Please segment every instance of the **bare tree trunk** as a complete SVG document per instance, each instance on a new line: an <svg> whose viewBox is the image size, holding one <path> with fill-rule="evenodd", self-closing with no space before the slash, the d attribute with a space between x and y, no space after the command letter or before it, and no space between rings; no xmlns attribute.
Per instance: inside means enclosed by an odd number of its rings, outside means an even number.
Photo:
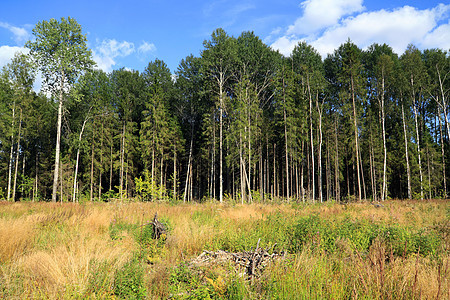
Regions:
<svg viewBox="0 0 450 300"><path fill-rule="evenodd" d="M360 165L361 171L360 169L361 175L362 187L363 191L364 199L367 199L366 194L366 188L364 176L364 172L363 163L362 159L360 159ZM361 153L359 153L360 158L361 157ZM361 152L361 149L359 149L359 152Z"/></svg>
<svg viewBox="0 0 450 300"><path fill-rule="evenodd" d="M356 103L354 87L353 75L351 78L351 91L353 107L353 114L355 141L355 145L357 173L358 193L358 198L356 199L361 200L361 179L359 166L360 164L359 150L358 135L357 115L356 108Z"/></svg>
<svg viewBox="0 0 450 300"><path fill-rule="evenodd" d="M110 155L110 170L109 187L109 191L113 190L112 189L112 182L113 166L113 143L111 140Z"/></svg>
<svg viewBox="0 0 450 300"><path fill-rule="evenodd" d="M99 201L101 200L102 192L102 178L103 160L103 140L104 132L103 121L102 124L101 136L100 155L100 164L99 171L98 196Z"/></svg>
<svg viewBox="0 0 450 300"><path fill-rule="evenodd" d="M60 190L60 201L62 204L63 200L63 173L62 171L63 167L61 163L59 168L60 176L59 184Z"/></svg>
<svg viewBox="0 0 450 300"><path fill-rule="evenodd" d="M439 124L440 140L441 146L442 166L443 177L444 193L444 199L448 198L447 197L447 190L446 177L445 160L444 141L442 127L441 116L441 112L439 106L438 107L438 116Z"/></svg>
<svg viewBox="0 0 450 300"><path fill-rule="evenodd" d="M304 182L304 167L302 163L300 173L300 188L301 192L302 202L305 202ZM304 148L304 143L302 140L301 145L301 152L303 156Z"/></svg>
<svg viewBox="0 0 450 300"><path fill-rule="evenodd" d="M403 103L401 104L402 112L403 127L404 133L405 148L406 164L407 170L408 190L408 199L412 200L411 180L411 175L409 162L408 147L407 131L406 126L406 121L404 112L404 108Z"/></svg>
<svg viewBox="0 0 450 300"><path fill-rule="evenodd" d="M340 200L340 189L339 170L339 156L338 141L337 122L337 118L336 116L335 123L335 168L335 185L336 201L339 202Z"/></svg>
<svg viewBox="0 0 450 300"><path fill-rule="evenodd" d="M123 124L122 141L121 153L120 162L120 180L119 187L120 201L124 200L123 199L123 190L124 164L125 146L125 120Z"/></svg>
<svg viewBox="0 0 450 300"><path fill-rule="evenodd" d="M244 178L244 174L243 169L244 165L242 152L242 136L240 131L239 136L239 140L240 138L239 144L240 148L239 152L240 164L240 180L241 198L241 202L243 205L246 200L245 183Z"/></svg>
<svg viewBox="0 0 450 300"><path fill-rule="evenodd" d="M7 201L10 201L11 193L12 170L13 159L14 145L14 130L15 110L15 102L14 100L12 114L11 134L11 141L10 156L8 168L8 180L7 197Z"/></svg>
<svg viewBox="0 0 450 300"><path fill-rule="evenodd" d="M189 179L190 175L190 171L192 167L192 161L193 137L193 133L192 131L191 138L189 155L188 166L186 174L186 179L184 193L183 198L183 202L186 202L186 199L188 195Z"/></svg>
<svg viewBox="0 0 450 300"><path fill-rule="evenodd" d="M91 148L91 162L90 179L90 200L92 203L93 199L93 192L94 174L94 143L95 137L93 133Z"/></svg>
<svg viewBox="0 0 450 300"><path fill-rule="evenodd" d="M78 145L77 153L76 157L76 161L74 177L73 192L72 198L72 202L75 202L76 200L77 188L77 178L79 165L80 149L80 145ZM82 137L88 118L84 118L86 119L83 121L82 127L80 132L78 141L81 143Z"/></svg>
<svg viewBox="0 0 450 300"><path fill-rule="evenodd" d="M219 169L219 200L221 204L223 201L223 123L224 103L223 94L224 74L220 72L219 97L220 104L219 115Z"/></svg>
<svg viewBox="0 0 450 300"><path fill-rule="evenodd" d="M60 155L61 133L62 122L63 96L64 91L63 90L65 78L65 76L63 72L62 77L60 83L60 91L58 108L57 127L57 137L56 141L55 160L55 164L53 184L52 193L52 202L56 203L57 197L58 177L59 173Z"/></svg>
<svg viewBox="0 0 450 300"><path fill-rule="evenodd" d="M387 149L386 142L385 121L385 106L384 108L385 100L385 89L384 74L384 70L383 68L382 83L381 104L382 133L383 143L384 158L383 163L383 184L381 196L381 200L383 201L386 199L387 195L387 180L386 176L387 170Z"/></svg>
<svg viewBox="0 0 450 300"><path fill-rule="evenodd" d="M309 111L310 131L310 136L311 156L311 184L312 200L315 201L315 172L314 151L314 145L313 132L312 111L312 97L310 89L309 77L307 75L307 84L309 100Z"/></svg>
<svg viewBox="0 0 450 300"><path fill-rule="evenodd" d="M20 145L21 135L22 115L22 109L20 109L19 126L17 140L16 156L15 163L14 179L13 186L12 201L13 201L17 200L15 199L17 183L18 166L19 156Z"/></svg>
<svg viewBox="0 0 450 300"><path fill-rule="evenodd" d="M373 201L376 201L376 193L374 181L374 164L373 155L373 151L372 136L371 138L371 142L369 154L370 172L371 179L372 197Z"/></svg>
<svg viewBox="0 0 450 300"><path fill-rule="evenodd" d="M277 193L276 184L277 186L276 179L276 143L274 144L273 159L273 197L278 196Z"/></svg>
<svg viewBox="0 0 450 300"><path fill-rule="evenodd" d="M176 145L174 142L174 153L173 170L173 199L176 200L177 198L177 156Z"/></svg>
<svg viewBox="0 0 450 300"><path fill-rule="evenodd" d="M427 150L427 165L428 181L429 195L429 199L432 199L432 193L431 176L430 159L430 154L428 144L426 148Z"/></svg>
<svg viewBox="0 0 450 300"><path fill-rule="evenodd" d="M160 174L160 189L159 187L160 193L160 200L164 199L163 198L163 187L165 187L163 183L163 171L164 159L164 155L162 150L161 152L161 157Z"/></svg>
<svg viewBox="0 0 450 300"><path fill-rule="evenodd" d="M34 203L36 196L36 195L38 191L38 158L39 156L37 152L36 154L35 171L35 180L33 188L33 193L32 200Z"/></svg>
<svg viewBox="0 0 450 300"><path fill-rule="evenodd" d="M423 200L423 178L421 162L420 142L419 137L419 132L418 117L418 113L416 105L415 99L413 99L413 108L415 116L415 124L417 144L418 160L419 168L420 184L420 188L421 200Z"/></svg>
<svg viewBox="0 0 450 300"><path fill-rule="evenodd" d="M320 202L323 202L323 198L322 179L322 145L323 141L322 132L322 115L323 109L320 107L318 99L318 94L316 94L316 104L319 117L319 125L318 123L319 131L319 139L318 160L318 169L319 173L318 178L319 198Z"/></svg>
<svg viewBox="0 0 450 300"><path fill-rule="evenodd" d="M284 125L285 145L285 156L286 176L287 193L286 195L288 203L289 201L289 160L288 145L287 126L287 121L286 102L286 95L285 88L284 75L283 78L283 96L284 108L283 112L284 116Z"/></svg>

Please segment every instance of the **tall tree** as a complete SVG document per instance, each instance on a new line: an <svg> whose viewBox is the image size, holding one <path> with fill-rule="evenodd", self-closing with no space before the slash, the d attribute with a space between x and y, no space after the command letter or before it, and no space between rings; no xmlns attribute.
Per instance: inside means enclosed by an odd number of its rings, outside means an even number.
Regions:
<svg viewBox="0 0 450 300"><path fill-rule="evenodd" d="M204 71L208 76L218 98L217 108L218 106L219 130L219 200L222 204L224 191L223 183L224 179L223 172L224 168L223 159L223 144L224 136L223 132L224 124L224 117L226 113L226 108L225 103L227 92L227 87L234 73L234 62L236 55L235 39L227 35L227 34L223 29L219 28L212 33L210 40L203 43L205 48L202 53Z"/></svg>
<svg viewBox="0 0 450 300"><path fill-rule="evenodd" d="M317 152L318 162L317 164L318 168L318 183L319 201L323 202L322 181L322 114L322 105L319 100L319 95L321 95L324 88L324 70L320 54L311 46L301 41L294 49L292 53L293 66L295 71L301 76L302 83L306 88L306 95L309 105L309 115L310 135L309 133L311 152L311 164L312 194L312 199L315 199L315 165L314 163L315 157L313 131L315 111L317 108L319 147Z"/></svg>
<svg viewBox="0 0 450 300"><path fill-rule="evenodd" d="M35 69L31 61L29 56L21 53L16 53L11 62L7 64L4 70L8 80L11 84L14 94L13 93L12 110L11 145L10 158L8 172L8 185L7 200L10 200L11 190L11 181L12 177L11 174L13 161L15 162L14 171L14 176L12 190L12 200L15 201L17 182L18 168L18 164L20 149L21 136L23 133L22 122L23 124L23 116L28 114L24 112L29 101L33 99L32 92L32 88L35 78ZM16 159L13 158L14 132L17 132L16 152ZM17 121L18 131L15 127L16 120L15 116L18 109L19 120Z"/></svg>
<svg viewBox="0 0 450 300"><path fill-rule="evenodd" d="M57 198L57 193L60 157L62 114L63 114L63 106L66 95L81 73L90 69L94 64L91 56L91 52L87 47L87 41L86 36L82 34L82 29L75 19L69 17L66 19L62 17L59 22L55 19L39 22L33 30L35 40L26 42L26 47L30 48L30 53L35 59L44 78L43 85L43 89L51 94L53 97L58 98L58 110L57 133L55 155L55 164L52 195L52 202L56 202Z"/></svg>
<svg viewBox="0 0 450 300"><path fill-rule="evenodd" d="M421 154L421 138L419 129L420 115L419 107L422 100L423 92L423 87L425 80L426 72L420 51L414 45L409 45L405 53L401 56L401 60L405 77L406 77L408 83L407 87L407 91L411 100L415 124L415 140L417 148L418 163L420 184L420 197L423 201L423 178Z"/></svg>
<svg viewBox="0 0 450 300"><path fill-rule="evenodd" d="M362 199L362 182L359 139L359 113L364 94L362 90L363 84L363 70L361 60L361 50L349 40L339 47L336 51L341 61L341 68L338 76L341 83L341 97L351 103L352 110L352 114L351 118L353 123L354 137L354 150L356 161L356 165L353 166L356 167L357 199Z"/></svg>
<svg viewBox="0 0 450 300"><path fill-rule="evenodd" d="M374 44L369 47L368 52L369 59L367 63L366 70L370 79L369 84L373 86L376 103L378 103L378 109L381 120L381 131L383 146L383 178L381 192L381 200L384 201L387 196L387 153L386 130L386 111L387 99L393 97L392 88L394 81L393 79L394 75L394 63L397 58L394 54L392 48L385 44L382 45Z"/></svg>

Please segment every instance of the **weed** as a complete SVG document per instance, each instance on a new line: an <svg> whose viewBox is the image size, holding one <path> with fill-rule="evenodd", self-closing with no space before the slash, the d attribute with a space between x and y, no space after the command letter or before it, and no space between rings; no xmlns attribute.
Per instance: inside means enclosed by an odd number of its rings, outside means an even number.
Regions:
<svg viewBox="0 0 450 300"><path fill-rule="evenodd" d="M144 299L146 296L146 290L144 280L144 268L142 265L142 261L136 256L132 258L116 271L114 279L113 290L115 296L126 299Z"/></svg>

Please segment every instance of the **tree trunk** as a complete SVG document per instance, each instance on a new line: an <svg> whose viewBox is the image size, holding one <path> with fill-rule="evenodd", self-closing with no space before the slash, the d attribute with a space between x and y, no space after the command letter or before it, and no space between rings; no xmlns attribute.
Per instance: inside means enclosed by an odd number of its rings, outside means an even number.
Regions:
<svg viewBox="0 0 450 300"><path fill-rule="evenodd" d="M124 200L123 199L123 183L124 171L124 167L125 143L125 120L123 124L122 141L121 149L120 166L120 176L119 189L119 193L120 201Z"/></svg>
<svg viewBox="0 0 450 300"><path fill-rule="evenodd" d="M337 119L337 117L336 116L335 123L335 169L335 187L336 201L339 202L340 202L340 189L339 170L339 158L338 139Z"/></svg>
<svg viewBox="0 0 450 300"><path fill-rule="evenodd" d="M92 203L93 199L93 192L94 174L94 142L95 138L94 134L93 134L91 146L91 158L90 183L90 200Z"/></svg>
<svg viewBox="0 0 450 300"><path fill-rule="evenodd" d="M184 193L183 198L183 202L186 202L186 199L188 195L189 179L190 175L190 171L192 167L192 160L193 142L193 133L192 131L191 138L189 155L188 166L186 174L186 179Z"/></svg>
<svg viewBox="0 0 450 300"><path fill-rule="evenodd" d="M76 157L76 161L74 177L73 191L72 200L74 202L76 201L77 187L77 179L79 164L80 149L80 145L78 145L77 153ZM82 127L80 132L78 141L81 143L82 137L88 118L86 118L83 122Z"/></svg>
<svg viewBox="0 0 450 300"><path fill-rule="evenodd" d="M311 186L312 200L315 201L315 172L314 151L314 145L313 132L312 111L312 97L310 89L309 77L307 75L307 84L309 100L309 111L310 131L310 136L311 156Z"/></svg>
<svg viewBox="0 0 450 300"><path fill-rule="evenodd" d="M286 103L286 95L284 77L283 75L283 96L284 108L283 112L284 116L284 125L285 145L285 156L286 176L287 193L286 195L288 203L289 201L289 160L288 145L287 126L287 122Z"/></svg>
<svg viewBox="0 0 450 300"><path fill-rule="evenodd" d="M98 196L98 200L101 201L102 191L102 178L103 160L103 144L104 130L103 121L102 124L101 136L100 151L100 164L99 171Z"/></svg>
<svg viewBox="0 0 450 300"><path fill-rule="evenodd" d="M60 81L60 89L58 109L57 126L57 134L55 154L55 164L53 184L52 193L52 202L56 202L57 198L58 176L59 176L60 154L61 134L62 120L63 98L63 87L65 79L64 72Z"/></svg>
<svg viewBox="0 0 450 300"><path fill-rule="evenodd" d="M11 134L11 140L10 157L8 167L8 180L7 197L7 201L10 201L11 193L12 170L13 158L14 146L14 130L15 110L15 100L13 104L12 115Z"/></svg>
<svg viewBox="0 0 450 300"><path fill-rule="evenodd" d="M239 148L240 167L240 180L241 198L241 202L243 205L245 201L246 202L245 182L244 177L244 165L242 152L242 135L240 131L239 135L239 139L240 139L239 143L240 149Z"/></svg>
<svg viewBox="0 0 450 300"><path fill-rule="evenodd" d="M12 201L16 201L15 197L16 193L17 182L18 166L19 157L20 143L21 135L22 115L22 109L20 109L19 126L17 140L16 156L15 163L14 179L13 186Z"/></svg>
<svg viewBox="0 0 450 300"><path fill-rule="evenodd" d="M386 176L387 170L387 149L386 142L385 121L385 106L384 108L385 100L385 89L384 74L384 70L383 68L382 83L381 104L382 133L383 143L384 158L383 163L383 184L381 196L381 200L383 201L386 199L387 195L387 180Z"/></svg>
<svg viewBox="0 0 450 300"><path fill-rule="evenodd" d="M223 115L224 107L223 92L224 78L224 74L220 73L219 95L220 106L219 111L219 166L219 200L221 204L223 201Z"/></svg>
<svg viewBox="0 0 450 300"><path fill-rule="evenodd" d="M413 107L415 118L416 140L417 144L418 160L419 167L420 185L420 190L421 200L423 200L423 178L421 162L420 142L419 137L419 132L418 117L418 113L416 105L415 99L413 99Z"/></svg>
<svg viewBox="0 0 450 300"><path fill-rule="evenodd" d="M173 200L176 200L177 198L177 158L176 143L174 143L174 151L173 172Z"/></svg>
<svg viewBox="0 0 450 300"><path fill-rule="evenodd" d="M438 107L438 111L439 129L440 135L441 151L442 161L442 165L444 192L444 199L448 198L447 197L446 177L445 160L444 141L442 127L441 116L441 112L439 106Z"/></svg>
<svg viewBox="0 0 450 300"><path fill-rule="evenodd" d="M113 166L113 141L111 141L110 152L110 167L109 190L110 192L112 189L112 182Z"/></svg>
<svg viewBox="0 0 450 300"><path fill-rule="evenodd" d="M318 160L318 169L319 173L318 178L319 198L320 202L323 202L323 198L322 179L322 145L323 141L322 132L322 114L323 110L320 107L318 99L318 95L316 95L316 106L317 106L319 125L318 123L319 135L319 139Z"/></svg>
<svg viewBox="0 0 450 300"><path fill-rule="evenodd" d="M404 107L402 102L401 107L402 111L403 129L404 133L405 151L406 162L407 172L408 192L408 199L412 200L411 180L411 175L409 162L408 147L407 131L406 126L406 121L404 111Z"/></svg>
<svg viewBox="0 0 450 300"><path fill-rule="evenodd" d="M359 165L360 165L359 149L358 136L358 129L357 120L356 103L353 76L351 78L351 92L353 107L353 114L355 141L355 145L357 173L358 194L357 197L358 200L361 200L361 181Z"/></svg>

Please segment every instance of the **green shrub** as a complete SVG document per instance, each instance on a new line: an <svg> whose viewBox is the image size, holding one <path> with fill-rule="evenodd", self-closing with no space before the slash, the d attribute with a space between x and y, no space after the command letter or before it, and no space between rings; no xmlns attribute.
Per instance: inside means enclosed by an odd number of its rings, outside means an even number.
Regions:
<svg viewBox="0 0 450 300"><path fill-rule="evenodd" d="M127 262L119 269L116 271L114 281L114 286L113 290L115 295L123 299L144 299L146 296L146 290L144 282L144 268L141 261L135 256Z"/></svg>
<svg viewBox="0 0 450 300"><path fill-rule="evenodd" d="M424 256L436 254L442 243L441 239L436 231L423 229L418 231L397 225L393 225L385 226L381 224L370 223L367 221L355 221L347 218L340 221L323 219L317 216L300 217L290 228L288 232L290 239L288 250L293 253L301 251L305 245L317 250L323 250L329 253L333 253L337 250L336 241L344 239L350 242L351 246L358 251L368 251L374 240L378 237L384 240L388 249L395 255L400 256L415 253L420 249L420 253Z"/></svg>

